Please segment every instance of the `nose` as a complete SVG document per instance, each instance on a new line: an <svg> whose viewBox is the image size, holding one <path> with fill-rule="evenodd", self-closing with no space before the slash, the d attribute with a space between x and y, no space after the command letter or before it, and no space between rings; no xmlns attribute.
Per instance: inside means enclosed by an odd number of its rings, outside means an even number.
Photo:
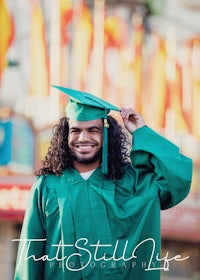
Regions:
<svg viewBox="0 0 200 280"><path fill-rule="evenodd" d="M79 135L78 140L79 141L83 142L89 140L89 135L87 131L81 131Z"/></svg>

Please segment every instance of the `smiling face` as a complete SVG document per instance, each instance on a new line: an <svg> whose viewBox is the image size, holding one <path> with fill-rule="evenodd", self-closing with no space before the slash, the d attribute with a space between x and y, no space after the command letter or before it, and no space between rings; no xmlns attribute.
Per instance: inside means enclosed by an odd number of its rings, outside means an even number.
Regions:
<svg viewBox="0 0 200 280"><path fill-rule="evenodd" d="M85 172L96 168L100 165L101 159L102 150L103 136L103 123L102 119L95 120L83 122L77 121L70 119L69 122L69 126L68 145L71 151L73 162L74 168L81 172Z"/></svg>

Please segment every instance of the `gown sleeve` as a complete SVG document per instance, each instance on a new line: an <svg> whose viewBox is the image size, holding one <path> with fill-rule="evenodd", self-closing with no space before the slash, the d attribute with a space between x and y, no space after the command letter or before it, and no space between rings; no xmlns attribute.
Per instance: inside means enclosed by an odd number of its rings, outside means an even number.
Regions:
<svg viewBox="0 0 200 280"><path fill-rule="evenodd" d="M21 234L19 241L18 251L15 272L14 280L36 280L34 279L40 280L44 279L44 261L41 260L41 257L44 256L45 248L45 219L43 213L44 201L44 197L42 193L42 189L44 188L44 177L42 176L37 178L33 185L31 190L23 223Z"/></svg>
<svg viewBox="0 0 200 280"><path fill-rule="evenodd" d="M160 198L161 209L166 209L172 207L182 201L187 195L190 189L191 182L192 176L192 160L189 158L181 154L178 147L160 135L155 132L149 127L145 126L135 131L133 135L133 141L131 155L131 161L137 175L138 181L141 181L151 173L151 179L148 181L150 185L155 183L158 189L158 193Z"/></svg>

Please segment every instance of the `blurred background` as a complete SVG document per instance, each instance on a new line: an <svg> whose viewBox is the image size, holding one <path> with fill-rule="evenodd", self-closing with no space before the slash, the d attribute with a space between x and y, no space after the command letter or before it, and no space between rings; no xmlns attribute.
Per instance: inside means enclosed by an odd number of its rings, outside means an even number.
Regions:
<svg viewBox="0 0 200 280"><path fill-rule="evenodd" d="M192 188L187 198L180 205L162 212L162 257L169 251L169 258L178 255L191 257L185 261L170 263L170 270L162 273L162 280L200 280L200 105L200 0L62 0L0 0L0 275L0 279L12 280L18 243L11 240L19 237L20 231L29 192L34 179L33 172L38 167L47 150L52 133L52 127L64 113L66 97L49 86L55 84L90 92L111 102L117 106L134 108L143 115L148 125L179 146L184 153L193 159L194 165Z"/></svg>

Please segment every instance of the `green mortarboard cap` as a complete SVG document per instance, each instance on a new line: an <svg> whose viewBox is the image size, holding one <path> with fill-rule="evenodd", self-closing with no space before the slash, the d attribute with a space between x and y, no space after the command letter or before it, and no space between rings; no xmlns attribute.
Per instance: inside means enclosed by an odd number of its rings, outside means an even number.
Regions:
<svg viewBox="0 0 200 280"><path fill-rule="evenodd" d="M121 110L117 107L91 94L71 89L53 85L54 87L68 95L70 98L67 105L66 110L66 116L71 119L79 121L88 121L102 118L104 121L104 129L102 159L102 172L107 175L108 172L108 132L107 130L109 126L107 122L107 117L108 113L112 110L117 111Z"/></svg>

